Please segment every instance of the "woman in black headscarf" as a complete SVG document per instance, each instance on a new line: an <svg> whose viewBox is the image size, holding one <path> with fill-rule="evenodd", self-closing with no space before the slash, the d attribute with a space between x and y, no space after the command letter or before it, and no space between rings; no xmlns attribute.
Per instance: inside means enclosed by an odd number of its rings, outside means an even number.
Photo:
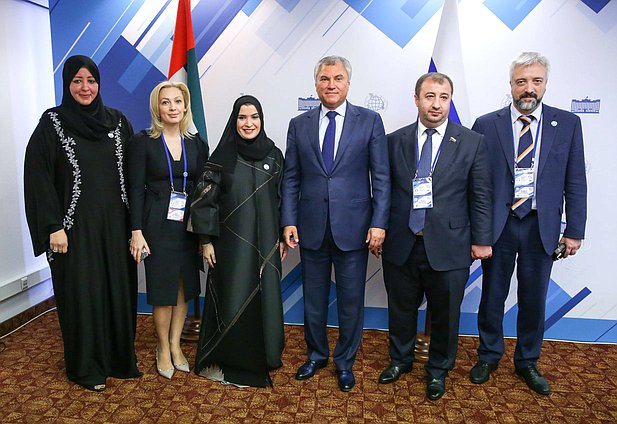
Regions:
<svg viewBox="0 0 617 424"><path fill-rule="evenodd" d="M283 318L280 286L282 258L286 252L279 240L279 190L283 168L283 157L281 152L267 136L263 127L263 113L259 101L251 96L242 96L236 101L220 142L210 158L196 191L195 198L191 205L190 230L201 235L203 254L211 269L206 289L206 296L196 360L195 373L212 379L242 386L266 387L273 385L268 371L282 366L281 357L284 345Z"/></svg>
<svg viewBox="0 0 617 424"><path fill-rule="evenodd" d="M129 251L128 203L125 185L125 144L133 133L130 123L121 112L104 106L99 92L100 76L96 64L87 56L72 56L65 62L63 70L63 96L61 105L45 111L30 139L26 151L24 177L26 214L35 255L46 253L49 262L63 341L66 372L70 380L90 390L101 391L106 388L106 377L129 378L142 375L137 368L135 350L137 278Z"/></svg>

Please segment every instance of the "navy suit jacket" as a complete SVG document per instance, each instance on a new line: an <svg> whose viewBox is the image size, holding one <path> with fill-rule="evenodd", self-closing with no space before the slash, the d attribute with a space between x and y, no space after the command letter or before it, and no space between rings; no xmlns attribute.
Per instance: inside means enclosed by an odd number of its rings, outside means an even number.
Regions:
<svg viewBox="0 0 617 424"><path fill-rule="evenodd" d="M565 197L565 205L567 224L563 236L575 239L584 239L587 210L586 198L587 194L584 153L581 122L579 117L569 112L548 106L543 104L542 131L536 187L536 203L541 239L546 253L551 254L558 244ZM491 164L491 178L494 185L493 220L493 242L499 238L504 228L513 199L514 181L514 148L510 106L478 118L472 129L486 136Z"/></svg>
<svg viewBox="0 0 617 424"><path fill-rule="evenodd" d="M446 271L469 267L472 262L471 245L492 245L491 196L492 188L489 176L489 167L486 145L482 136L449 120L442 143L441 152L432 174L433 198L433 208L425 210L424 245L430 266L437 271ZM416 238L408 226L412 202L412 181L417 166L416 149L417 122L388 135L388 146L390 159L392 188L389 230L384 244L383 259L400 266L408 259Z"/></svg>
<svg viewBox="0 0 617 424"><path fill-rule="evenodd" d="M368 228L373 227L387 229L388 219L390 186L388 153L384 128L381 118L376 112L348 103L341 136L331 172L325 170L319 143L319 108L312 109L292 119L289 124L283 176L281 226L297 226L301 247L313 250L319 249L323 241L329 214L331 232L337 247L345 252L364 248Z"/></svg>

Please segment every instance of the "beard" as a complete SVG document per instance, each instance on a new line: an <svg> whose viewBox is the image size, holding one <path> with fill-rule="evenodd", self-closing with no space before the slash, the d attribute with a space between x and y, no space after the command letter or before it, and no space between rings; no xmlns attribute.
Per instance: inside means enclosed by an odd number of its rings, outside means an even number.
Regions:
<svg viewBox="0 0 617 424"><path fill-rule="evenodd" d="M536 93L525 92L516 100L516 104L520 110L528 111L530 112L536 109L538 105L542 98L538 99ZM529 99L530 96L533 99Z"/></svg>

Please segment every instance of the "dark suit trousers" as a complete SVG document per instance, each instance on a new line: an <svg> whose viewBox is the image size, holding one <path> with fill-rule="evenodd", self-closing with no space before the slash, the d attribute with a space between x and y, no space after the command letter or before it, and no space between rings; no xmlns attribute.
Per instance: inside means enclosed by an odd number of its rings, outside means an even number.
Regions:
<svg viewBox="0 0 617 424"><path fill-rule="evenodd" d="M368 249L342 251L334 243L328 222L323 243L319 250L300 249L303 280L304 312L304 329L309 359L317 361L327 360L329 356L329 349L327 337L327 322L332 265L334 265L336 285L339 336L333 355L334 362L338 370L351 370L362 338L364 310L365 285L368 256Z"/></svg>
<svg viewBox="0 0 617 424"><path fill-rule="evenodd" d="M536 363L539 358L544 332L546 298L552 265L552 257L545 252L540 237L537 215L531 214L521 220L513 216L509 216L501 235L493 247L493 254L491 258L482 262L483 273L482 296L478 313L478 322L480 341L478 352L479 359L491 363L498 363L504 352L503 329L504 305L509 292L511 279L516 261L518 286L517 295L518 305L517 328L517 343L514 356L515 367L520 368Z"/></svg>
<svg viewBox="0 0 617 424"><path fill-rule="evenodd" d="M389 329L390 344L389 351L392 363L398 365L409 365L413 362L417 330L418 309L425 293L431 316L431 337L429 349L429 358L425 366L429 376L444 379L448 371L454 367L457 350L460 309L469 272L468 268L446 271L436 271L430 267L426 254L423 239L418 237L406 262L401 266L383 260L384 280L388 297Z"/></svg>

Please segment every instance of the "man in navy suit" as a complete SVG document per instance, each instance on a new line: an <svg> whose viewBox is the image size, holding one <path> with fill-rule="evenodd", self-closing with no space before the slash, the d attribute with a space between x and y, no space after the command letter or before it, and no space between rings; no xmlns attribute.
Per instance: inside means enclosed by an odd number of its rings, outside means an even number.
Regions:
<svg viewBox="0 0 617 424"><path fill-rule="evenodd" d="M454 367L457 349L460 308L472 260L488 258L491 254L491 188L487 151L483 136L459 125L448 119L453 88L452 80L444 74L433 72L420 77L415 86L415 103L418 109L419 121L388 135L388 145L391 168L391 204L389 228L383 251L384 280L388 296L390 352L390 365L380 374L379 383L388 384L397 380L412 367L417 329L418 308L426 294L431 319L431 337L428 362L424 365L427 372L426 396L433 401L438 399L445 393L445 381L448 371Z"/></svg>
<svg viewBox="0 0 617 424"><path fill-rule="evenodd" d="M369 250L378 256L385 236L388 219L390 188L388 154L384 128L380 116L373 111L353 105L346 101L351 75L351 66L346 59L338 56L330 56L319 60L314 71L316 90L322 105L292 119L289 125L282 188L282 221L284 241L290 249L300 245L303 281L305 337L309 358L297 371L296 380L310 379L318 369L326 366L329 356L329 352L326 328L332 264L335 270L339 331L339 337L333 354L340 390L350 391L355 384L352 368L362 335L366 270Z"/></svg>
<svg viewBox="0 0 617 424"><path fill-rule="evenodd" d="M477 362L470 372L470 380L478 385L488 381L491 372L495 370L504 352L503 329L504 304L508 295L512 273L516 262L518 287L517 343L514 355L515 370L533 391L545 395L550 394L550 386L537 368L544 332L546 298L552 266L552 255L560 242L564 245L563 257L576 254L584 235L586 219L586 177L581 123L579 117L569 112L542 104L550 65L545 57L536 52L524 52L510 66L512 105L478 118L472 129L485 135L489 149L494 195L492 210L494 246L492 259L483 261L483 290L478 315L480 342ZM560 240L561 220L564 206L564 198L567 224Z"/></svg>

